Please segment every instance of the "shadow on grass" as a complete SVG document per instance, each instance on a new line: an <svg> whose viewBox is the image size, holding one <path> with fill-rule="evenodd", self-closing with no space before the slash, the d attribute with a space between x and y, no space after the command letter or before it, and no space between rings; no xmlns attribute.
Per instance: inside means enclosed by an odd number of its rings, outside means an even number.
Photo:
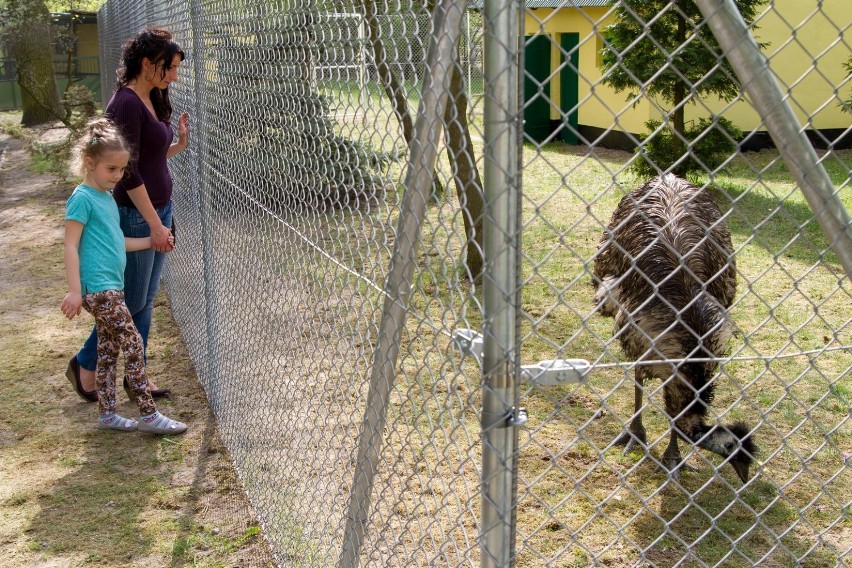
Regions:
<svg viewBox="0 0 852 568"><path fill-rule="evenodd" d="M759 478L751 480L749 486L742 486L731 471L720 471L718 479L708 480L708 468L702 467L699 472L683 474L680 484L661 475L662 486L658 499L644 509L630 525L632 537L644 550L643 555L653 566L752 566L764 564L774 566L833 566L842 559L839 552L824 546L817 546L818 534L807 535L807 530L790 531L800 520L800 511L783 500L776 486Z"/></svg>
<svg viewBox="0 0 852 568"><path fill-rule="evenodd" d="M836 254L829 247L828 242L812 210L804 203L782 200L760 194L754 191L748 191L742 187L729 184L720 184L714 192L715 199L725 215L735 242L761 247L767 251L771 257L786 257L811 265L820 262L827 264L833 272L843 272Z"/></svg>
<svg viewBox="0 0 852 568"><path fill-rule="evenodd" d="M165 440L135 433L103 432L95 429L96 410L93 404L79 403L66 409L66 416L80 424L92 425L83 434L83 452L74 456L68 465L72 469L66 476L53 482L49 491L38 495L39 511L27 531L31 539L54 554L81 554L90 562L106 565L118 565L132 558L144 557L151 553L154 536L143 527L145 519L141 518L163 482L157 456ZM119 407L118 412L127 415L127 409Z"/></svg>
<svg viewBox="0 0 852 568"><path fill-rule="evenodd" d="M227 492L218 491L215 469L227 469L217 461L219 449L213 414L208 411L205 419L196 421L196 427L203 426L197 457L183 455L179 437L157 437L139 433L123 433L97 430L94 425L96 410L92 404L79 403L65 410L68 417L92 427L83 434L82 451L69 466L73 469L69 474L51 484L49 491L38 494L39 512L25 531L30 539L52 555L84 557L84 563L101 566L123 566L146 559L153 565L186 566L203 557L213 561L227 560L238 565L247 560L262 562L263 555L255 545L242 552L241 547L259 536L259 529L255 526L228 527L229 519L246 518L244 510L241 515L229 515L227 509L241 506L228 501ZM119 404L118 412L126 416L135 416L129 403ZM210 509L220 516L222 522L211 526ZM164 550L163 539L171 542L171 550ZM183 464L187 462L196 464L192 470ZM207 497L217 501L211 508ZM206 519L198 516L206 511Z"/></svg>

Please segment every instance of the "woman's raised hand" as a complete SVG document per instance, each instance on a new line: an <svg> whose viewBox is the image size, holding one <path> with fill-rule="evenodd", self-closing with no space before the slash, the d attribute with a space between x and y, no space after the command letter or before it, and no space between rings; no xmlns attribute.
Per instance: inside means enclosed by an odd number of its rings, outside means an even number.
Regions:
<svg viewBox="0 0 852 568"><path fill-rule="evenodd" d="M184 147L188 147L189 139L189 112L183 112L180 116L178 122L178 143Z"/></svg>

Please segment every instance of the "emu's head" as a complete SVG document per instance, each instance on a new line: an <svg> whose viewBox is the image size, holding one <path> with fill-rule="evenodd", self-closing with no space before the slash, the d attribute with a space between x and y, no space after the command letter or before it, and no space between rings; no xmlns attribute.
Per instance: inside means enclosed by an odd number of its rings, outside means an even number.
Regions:
<svg viewBox="0 0 852 568"><path fill-rule="evenodd" d="M734 469L741 480L745 483L749 477L749 469L758 450L750 436L750 428L742 422L737 422L733 424L715 426L698 442L699 446L725 457Z"/></svg>
<svg viewBox="0 0 852 568"><path fill-rule="evenodd" d="M747 482L749 478L749 469L757 452L757 448L750 435L750 428L742 422L737 423L716 429L721 433L717 442L721 443L721 447L724 451L723 455L729 458L728 460L743 483Z"/></svg>

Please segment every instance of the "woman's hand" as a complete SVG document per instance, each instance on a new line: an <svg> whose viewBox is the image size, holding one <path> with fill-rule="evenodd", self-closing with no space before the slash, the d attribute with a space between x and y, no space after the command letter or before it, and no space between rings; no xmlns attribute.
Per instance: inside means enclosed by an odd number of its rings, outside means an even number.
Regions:
<svg viewBox="0 0 852 568"><path fill-rule="evenodd" d="M183 112L180 116L178 122L178 144L184 148L188 147L189 141L189 112Z"/></svg>
<svg viewBox="0 0 852 568"><path fill-rule="evenodd" d="M177 142L172 142L169 147L167 153L167 158L171 158L184 150L188 148L189 140L189 112L183 112L178 119L178 138Z"/></svg>
<svg viewBox="0 0 852 568"><path fill-rule="evenodd" d="M158 252L170 252L174 249L171 230L161 224L159 226L151 228L151 248Z"/></svg>
<svg viewBox="0 0 852 568"><path fill-rule="evenodd" d="M77 316L81 313L82 301L81 293L76 292L67 293L62 302L60 308L64 315L70 320Z"/></svg>

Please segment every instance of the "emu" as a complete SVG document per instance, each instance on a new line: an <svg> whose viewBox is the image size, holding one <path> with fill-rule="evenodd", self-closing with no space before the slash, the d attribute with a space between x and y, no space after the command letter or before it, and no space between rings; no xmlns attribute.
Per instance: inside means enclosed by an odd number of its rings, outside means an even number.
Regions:
<svg viewBox="0 0 852 568"><path fill-rule="evenodd" d="M663 380L665 410L672 424L669 444L663 455L663 465L678 479L683 460L678 445L678 437L727 458L743 483L748 480L749 468L757 449L749 434L750 428L742 422L725 425L709 425L704 420L713 396L716 359L724 355L733 330L726 314L736 292L736 271L730 232L717 205L706 192L671 173L651 180L622 198L602 236L594 262L595 302L602 315L615 318L614 333L626 355L639 363L635 369L634 413L628 428L615 442L629 451L638 443L648 444L641 416L644 382L652 377Z"/></svg>

